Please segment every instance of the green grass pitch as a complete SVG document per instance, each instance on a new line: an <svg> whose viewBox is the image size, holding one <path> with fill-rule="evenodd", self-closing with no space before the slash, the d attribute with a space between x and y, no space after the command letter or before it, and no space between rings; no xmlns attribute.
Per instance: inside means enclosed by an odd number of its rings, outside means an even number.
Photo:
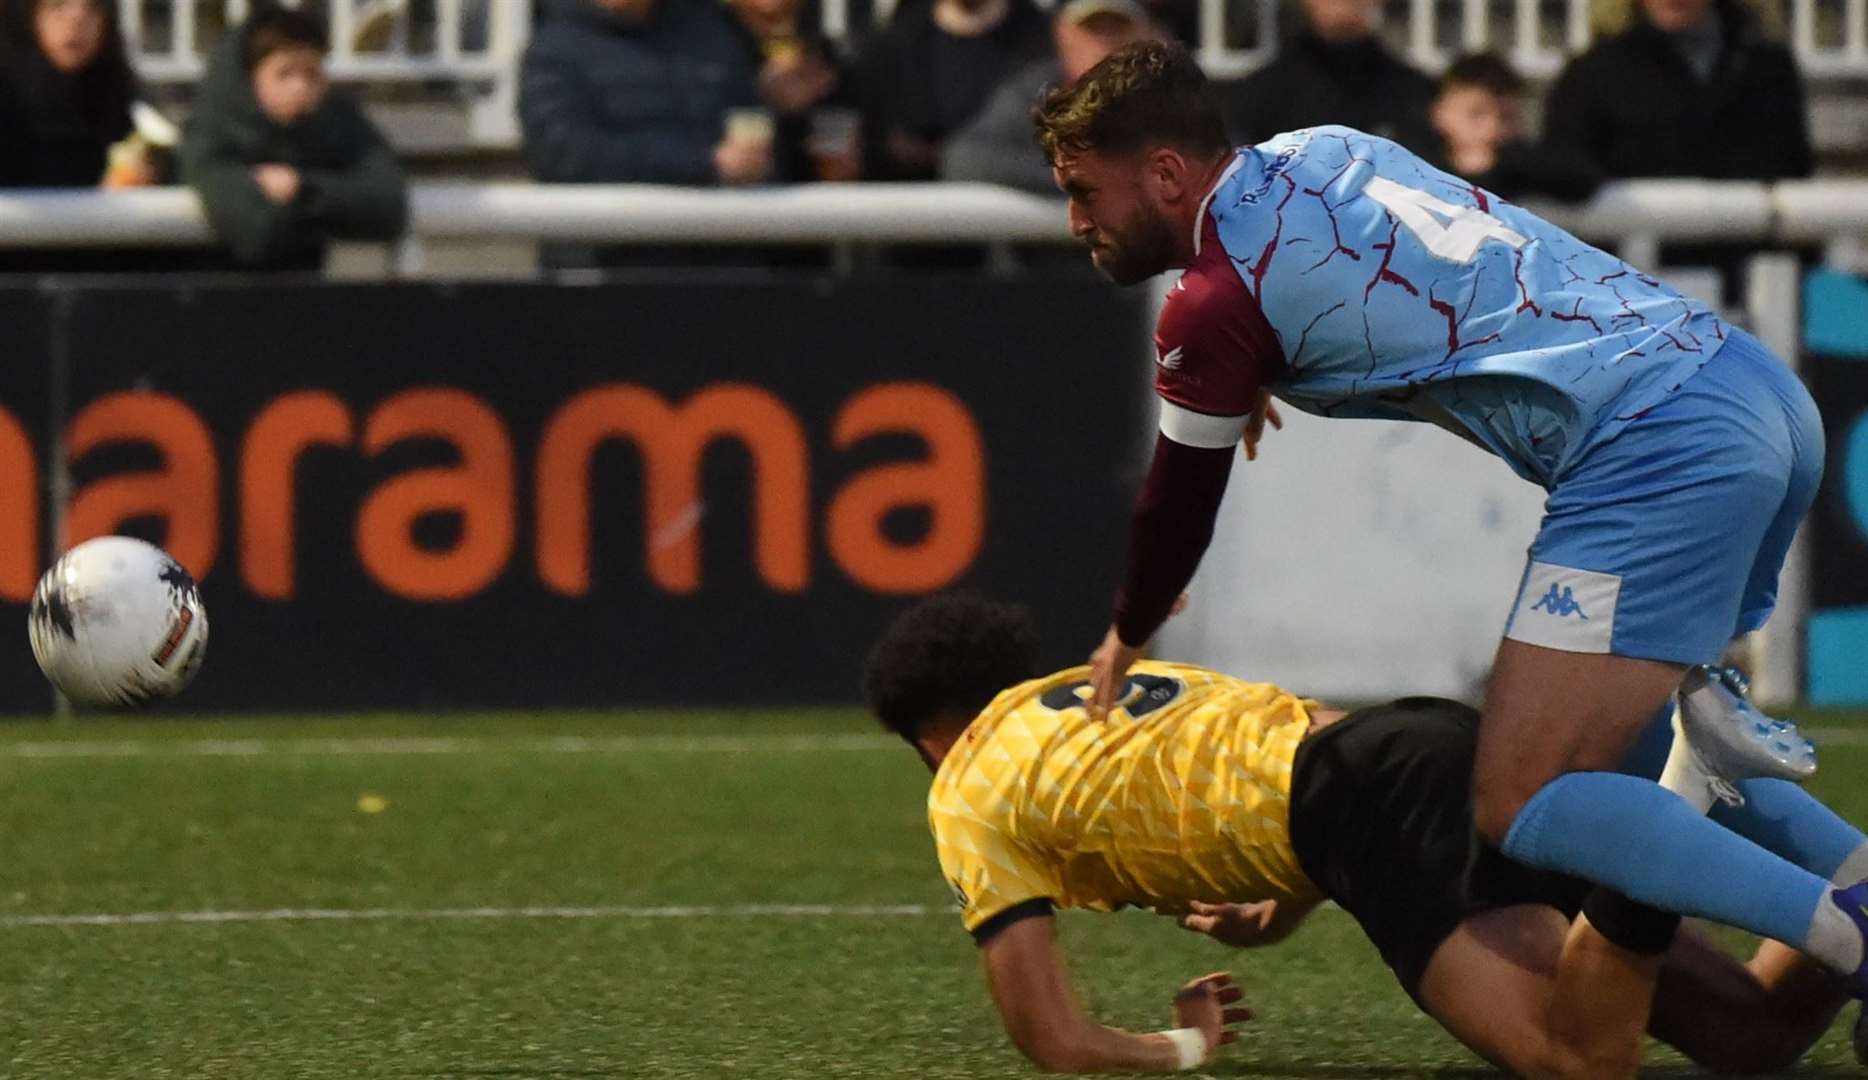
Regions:
<svg viewBox="0 0 1868 1080"><path fill-rule="evenodd" d="M564 1077L965 1078L1032 1074L1003 1036L935 865L922 809L927 777L918 760L847 711L722 714L520 715L8 723L0 737L0 1076L82 1078ZM1412 1008L1345 915L1327 910L1283 947L1234 954L1146 914L1066 915L1060 925L1083 993L1097 1018L1143 1030L1166 1026L1170 993L1184 978L1226 966L1239 973L1261 1017L1212 1072L1218 1076L1330 1078L1487 1075L1482 1066ZM1854 820L1868 821L1868 717L1808 716L1828 739L1816 790ZM1839 1024L1797 1076L1858 1075ZM1686 1074L1678 1058L1657 1048L1648 1057L1657 1075ZM299 913L173 920L175 913ZM152 921L63 917L163 915Z"/></svg>

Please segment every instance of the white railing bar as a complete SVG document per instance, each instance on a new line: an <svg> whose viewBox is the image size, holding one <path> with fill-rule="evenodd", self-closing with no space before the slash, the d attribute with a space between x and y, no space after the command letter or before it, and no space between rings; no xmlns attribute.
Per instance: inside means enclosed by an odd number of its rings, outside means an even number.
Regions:
<svg viewBox="0 0 1868 1080"><path fill-rule="evenodd" d="M1468 52L1486 49L1490 43L1490 0L1462 0L1462 18L1461 49Z"/></svg>
<svg viewBox="0 0 1868 1080"><path fill-rule="evenodd" d="M194 57L197 52L195 44L196 12L195 8L196 0L174 0L170 9L171 43L171 53L178 57Z"/></svg>
<svg viewBox="0 0 1868 1080"><path fill-rule="evenodd" d="M1868 0L1847 0L1845 7L1844 53L1854 67L1868 66Z"/></svg>
<svg viewBox="0 0 1868 1080"><path fill-rule="evenodd" d="M119 26L132 59L145 52L144 27L142 0L126 0L120 5Z"/></svg>
<svg viewBox="0 0 1868 1080"><path fill-rule="evenodd" d="M330 0L328 17L329 47L328 57L333 65L341 64L355 57L354 38L354 0Z"/></svg>
<svg viewBox="0 0 1868 1080"><path fill-rule="evenodd" d="M1817 52L1815 32L1816 26L1815 0L1793 0L1791 16L1791 35L1794 49L1802 58Z"/></svg>
<svg viewBox="0 0 1868 1080"><path fill-rule="evenodd" d="M458 240L578 240L609 243L940 243L1072 243L1060 201L982 184L834 184L742 191L634 185L564 185L424 183L413 185L411 233L420 238ZM1791 242L1826 241L1841 233L1868 236L1868 181L1802 181L1768 185L1745 182L1655 180L1617 182L1580 208L1537 203L1533 208L1569 230L1604 241L1718 239ZM208 242L210 235L196 197L184 187L117 192L84 189L0 192L0 247L170 245Z"/></svg>
<svg viewBox="0 0 1868 1080"><path fill-rule="evenodd" d="M1522 69L1526 60L1538 54L1542 49L1540 37L1540 9L1539 0L1516 0L1514 7L1514 63Z"/></svg>
<svg viewBox="0 0 1868 1080"><path fill-rule="evenodd" d="M1437 17L1434 0L1410 0L1409 52L1415 62L1431 69L1437 68L1438 50L1436 41Z"/></svg>
<svg viewBox="0 0 1868 1080"><path fill-rule="evenodd" d="M1569 51L1579 53L1586 49L1591 42L1590 4L1589 0L1568 0L1566 45Z"/></svg>
<svg viewBox="0 0 1868 1080"><path fill-rule="evenodd" d="M462 55L465 27L462 0L438 0L437 9L438 26L436 31L438 56L441 62L453 66L458 64Z"/></svg>

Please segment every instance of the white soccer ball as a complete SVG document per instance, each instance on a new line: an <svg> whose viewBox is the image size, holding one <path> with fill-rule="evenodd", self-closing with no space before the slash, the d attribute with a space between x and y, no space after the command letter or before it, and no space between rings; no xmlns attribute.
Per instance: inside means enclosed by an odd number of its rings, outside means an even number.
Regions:
<svg viewBox="0 0 1868 1080"><path fill-rule="evenodd" d="M66 552L41 578L30 605L28 627L33 652L44 674L69 700L84 705L134 706L176 694L190 682L203 660L209 625L195 581L181 565L158 547L131 537L107 536L84 542Z"/></svg>

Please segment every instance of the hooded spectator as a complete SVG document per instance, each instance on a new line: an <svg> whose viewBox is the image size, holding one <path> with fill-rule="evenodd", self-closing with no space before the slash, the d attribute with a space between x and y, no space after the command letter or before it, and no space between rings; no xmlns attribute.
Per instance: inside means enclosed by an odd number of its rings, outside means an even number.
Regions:
<svg viewBox="0 0 1868 1080"><path fill-rule="evenodd" d="M329 91L323 68L326 40L323 24L313 16L290 9L263 6L215 49L184 132L181 156L184 180L197 190L216 233L238 263L247 268L299 270L319 268L331 238L390 240L402 232L407 212L406 183L390 148L357 105Z"/></svg>
<svg viewBox="0 0 1868 1080"><path fill-rule="evenodd" d="M1508 63L1491 53L1477 53L1457 58L1444 72L1429 116L1442 141L1441 154L1431 155L1441 166L1486 189L1512 200L1528 195L1543 195L1569 201L1585 200L1599 187L1603 177L1586 158L1573 152L1549 148L1526 138L1521 106L1526 89L1524 81Z"/></svg>
<svg viewBox="0 0 1868 1080"><path fill-rule="evenodd" d="M1398 142L1419 153L1433 153L1439 142L1427 118L1435 87L1429 78L1392 55L1375 36L1381 18L1381 0L1302 0L1303 25L1287 38L1272 61L1226 90L1226 110L1233 141L1256 144L1282 132L1323 124L1343 124Z"/></svg>

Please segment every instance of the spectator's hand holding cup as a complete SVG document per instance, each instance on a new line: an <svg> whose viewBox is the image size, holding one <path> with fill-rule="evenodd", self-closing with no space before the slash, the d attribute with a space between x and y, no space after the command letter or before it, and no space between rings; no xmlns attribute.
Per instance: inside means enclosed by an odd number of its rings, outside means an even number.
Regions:
<svg viewBox="0 0 1868 1080"><path fill-rule="evenodd" d="M277 163L265 163L253 167L252 174L255 181L269 200L279 205L287 205L295 199L300 189L301 179L298 170L291 166Z"/></svg>
<svg viewBox="0 0 1868 1080"><path fill-rule="evenodd" d="M836 84L836 75L832 68L807 50L799 48L773 50L760 72L759 85L761 97L772 110L782 115L796 115L807 111L832 92Z"/></svg>
<svg viewBox="0 0 1868 1080"><path fill-rule="evenodd" d="M726 185L741 185L759 183L769 178L772 170L772 150L775 132L775 124L771 113L763 109L734 109L727 112L724 138L714 151L714 163L720 182Z"/></svg>
<svg viewBox="0 0 1868 1080"><path fill-rule="evenodd" d="M106 169L100 185L106 189L122 189L152 186L158 183L159 178L149 144L134 133L108 148Z"/></svg>

